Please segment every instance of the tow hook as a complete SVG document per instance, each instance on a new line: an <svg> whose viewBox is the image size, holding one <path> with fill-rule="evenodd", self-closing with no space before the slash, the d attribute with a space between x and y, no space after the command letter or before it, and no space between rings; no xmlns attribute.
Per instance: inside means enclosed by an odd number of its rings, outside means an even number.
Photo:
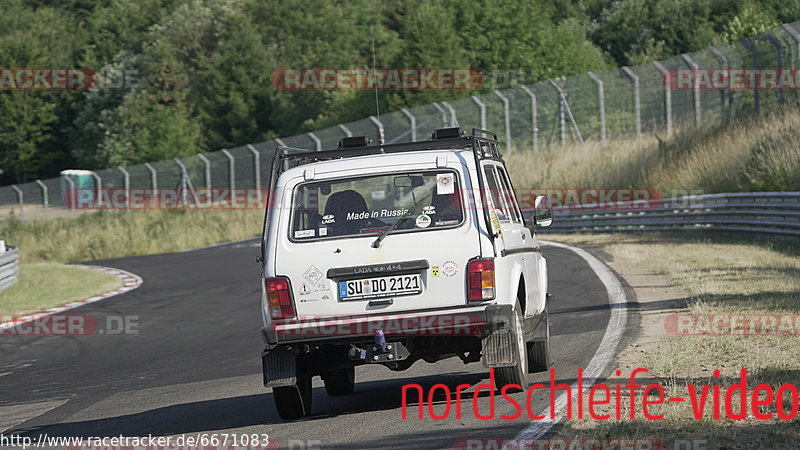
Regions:
<svg viewBox="0 0 800 450"><path fill-rule="evenodd" d="M400 342L387 342L384 332L378 329L375 333L374 344L370 345L365 349L352 345L349 351L349 356L351 360L360 361L367 363L382 363L406 360L410 354L407 348Z"/></svg>

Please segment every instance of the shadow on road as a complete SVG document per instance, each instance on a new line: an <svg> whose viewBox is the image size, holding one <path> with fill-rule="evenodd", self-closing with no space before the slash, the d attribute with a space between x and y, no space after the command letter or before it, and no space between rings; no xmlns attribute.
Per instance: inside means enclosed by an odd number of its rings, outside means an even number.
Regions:
<svg viewBox="0 0 800 450"><path fill-rule="evenodd" d="M138 413L92 420L43 425L17 429L13 433L34 437L45 432L50 436L96 437L187 434L282 423L275 409L271 392L171 405ZM298 422L305 422L332 418L353 414L362 414L377 411L397 409L401 408L401 387L406 384L418 382L426 393L432 385L441 383L453 390L460 384L476 385L486 379L487 373L458 372L418 377L399 378L357 383L354 394L344 397L330 398L323 387L314 388L312 415ZM409 416L416 414L416 398L409 393ZM481 393L488 396L488 390ZM435 397L435 401L444 400ZM400 419L400 410L396 416Z"/></svg>

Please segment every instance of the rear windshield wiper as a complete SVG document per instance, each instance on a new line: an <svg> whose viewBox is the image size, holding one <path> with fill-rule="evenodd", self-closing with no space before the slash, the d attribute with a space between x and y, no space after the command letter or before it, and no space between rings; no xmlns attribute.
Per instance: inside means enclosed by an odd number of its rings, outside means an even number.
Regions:
<svg viewBox="0 0 800 450"><path fill-rule="evenodd" d="M382 241L386 236L404 221L417 210L417 208L422 202L425 198L430 198L433 191L432 188L427 194L423 196L412 205L395 223L385 230L379 234L375 241L371 245L372 248L379 248Z"/></svg>

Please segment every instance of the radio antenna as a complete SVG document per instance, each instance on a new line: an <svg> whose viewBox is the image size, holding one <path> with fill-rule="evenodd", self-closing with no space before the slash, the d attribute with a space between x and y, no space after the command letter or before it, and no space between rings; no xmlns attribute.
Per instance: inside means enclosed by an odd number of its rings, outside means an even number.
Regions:
<svg viewBox="0 0 800 450"><path fill-rule="evenodd" d="M375 41L374 26L371 26L372 44L372 57L373 61L372 68L372 77L374 86L374 90L376 107L376 118L380 121L380 112L379 103L378 88L376 80L376 62ZM382 145L384 144L384 137L382 132L380 132L379 139L379 144Z"/></svg>

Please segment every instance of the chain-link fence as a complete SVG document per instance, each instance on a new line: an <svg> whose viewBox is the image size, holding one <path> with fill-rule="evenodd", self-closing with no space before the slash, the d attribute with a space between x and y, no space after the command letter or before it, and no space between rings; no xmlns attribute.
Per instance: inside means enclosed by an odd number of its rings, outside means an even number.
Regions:
<svg viewBox="0 0 800 450"><path fill-rule="evenodd" d="M744 114L757 114L771 108L800 103L800 22L794 22L758 36L649 64L575 76L490 92L477 96L405 109L290 137L173 160L95 171L95 188L178 189L185 187L218 189L266 187L270 159L277 145L320 150L332 148L345 136L368 136L375 142L392 143L426 139L434 129L462 124L466 128L476 127L496 131L507 152L534 151L543 147L592 140L607 140L650 133L666 135L681 127L715 123ZM0 187L0 218L15 217L29 219L70 214L70 204L65 187L58 178ZM704 75L713 79L719 68L726 77L727 84L702 79ZM758 75L748 69L764 69ZM771 75L781 79L767 80Z"/></svg>

